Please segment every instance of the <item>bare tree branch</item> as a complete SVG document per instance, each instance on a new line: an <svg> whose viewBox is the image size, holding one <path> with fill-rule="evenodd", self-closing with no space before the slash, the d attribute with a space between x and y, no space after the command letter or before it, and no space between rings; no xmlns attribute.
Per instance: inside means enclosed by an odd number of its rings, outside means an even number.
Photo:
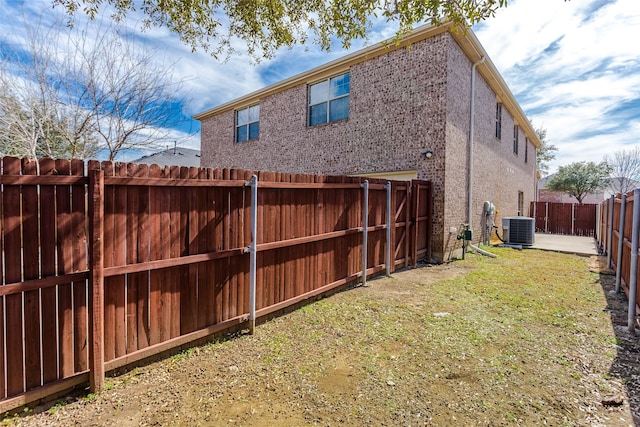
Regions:
<svg viewBox="0 0 640 427"><path fill-rule="evenodd" d="M28 26L28 36L11 52L5 55L0 72L0 153L33 157L53 157L86 158L95 156L99 149L107 149L110 161L122 150L144 147L154 147L170 133L169 128L183 117L180 110L183 100L178 95L183 81L173 82L173 65L160 64L157 50L135 44L131 34L114 24L96 27L92 23L91 30L69 29L61 22L57 22L48 28L40 23Z"/></svg>
<svg viewBox="0 0 640 427"><path fill-rule="evenodd" d="M609 179L610 189L616 193L626 193L634 189L640 181L640 147L637 146L632 149L615 151L611 156L605 156L605 161L611 166L611 174Z"/></svg>

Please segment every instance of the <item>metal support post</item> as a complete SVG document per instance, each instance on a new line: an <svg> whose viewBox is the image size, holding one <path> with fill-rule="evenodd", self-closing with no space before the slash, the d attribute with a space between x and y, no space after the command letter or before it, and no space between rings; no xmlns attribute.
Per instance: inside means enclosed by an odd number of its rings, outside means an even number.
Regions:
<svg viewBox="0 0 640 427"><path fill-rule="evenodd" d="M548 222L549 210L549 206L548 202L545 202L545 233L548 233Z"/></svg>
<svg viewBox="0 0 640 427"><path fill-rule="evenodd" d="M629 299L628 312L628 328L629 332L634 333L635 329L636 305L637 287L638 259L638 252L640 220L640 188L635 188L634 193L633 226L632 233L631 260L630 274L629 285L628 283L629 290L628 301Z"/></svg>
<svg viewBox="0 0 640 427"><path fill-rule="evenodd" d="M362 285L366 287L367 265L367 260L368 256L367 252L368 240L368 204L369 184L368 180L365 180L362 185L364 190L363 199L363 237L362 260Z"/></svg>
<svg viewBox="0 0 640 427"><path fill-rule="evenodd" d="M621 277L622 264L624 244L624 228L626 212L626 205L627 195L623 193L621 201L620 218L619 236L617 256L616 274L615 289L615 293L620 293Z"/></svg>
<svg viewBox="0 0 640 427"><path fill-rule="evenodd" d="M386 185L386 193L387 199L386 214L387 218L386 231L386 252L385 256L386 270L386 275L390 277L392 268L391 263L391 254L392 248L391 233L392 221L391 217L392 213L391 207L392 197L392 186L389 180Z"/></svg>
<svg viewBox="0 0 640 427"><path fill-rule="evenodd" d="M615 195L612 195L610 199L608 218L608 225L607 230L608 228L607 245L607 268L612 268L611 261L612 237L613 233L613 218L615 199Z"/></svg>
<svg viewBox="0 0 640 427"><path fill-rule="evenodd" d="M254 334L256 319L256 271L257 225L257 201L258 179L256 175L253 175L249 184L251 188L251 216L250 220L251 234L251 241L249 249L250 257L250 279L249 310L250 334Z"/></svg>

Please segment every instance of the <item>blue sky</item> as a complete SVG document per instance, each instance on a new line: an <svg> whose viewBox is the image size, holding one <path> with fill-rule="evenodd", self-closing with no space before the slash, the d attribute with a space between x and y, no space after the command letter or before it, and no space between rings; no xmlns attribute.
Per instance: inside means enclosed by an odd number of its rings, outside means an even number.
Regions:
<svg viewBox="0 0 640 427"><path fill-rule="evenodd" d="M633 148L640 140L640 0L510 0L507 8L502 9L492 18L474 27L474 31L524 110L534 123L547 129L548 140L559 148L556 159L551 164L552 173L558 166L578 161L601 161L604 155L620 149ZM184 80L182 96L187 100L181 111L187 117L347 54L338 47L327 54L314 45L300 46L279 51L274 59L254 64L243 52L240 44L234 46L238 52L223 63L202 52L193 52L165 29L154 28L138 34L137 42L145 46L161 48L163 64L174 63L174 76ZM52 9L50 0L0 0L0 45L17 42L12 38L25 32L22 15L29 20L44 13L45 20L64 15L60 8ZM199 122L186 119L167 139L166 146L176 140L180 146L199 148ZM354 43L350 51L392 37L396 28L381 23L374 26L368 40ZM139 17L129 15L127 23L133 27L137 25ZM87 19L78 13L78 28ZM125 160L130 160L136 155L130 153Z"/></svg>

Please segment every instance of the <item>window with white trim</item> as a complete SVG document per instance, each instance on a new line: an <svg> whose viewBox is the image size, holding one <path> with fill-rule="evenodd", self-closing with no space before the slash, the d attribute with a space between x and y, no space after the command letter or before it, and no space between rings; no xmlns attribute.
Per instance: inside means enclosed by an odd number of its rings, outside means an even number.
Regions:
<svg viewBox="0 0 640 427"><path fill-rule="evenodd" d="M514 125L513 136L513 152L516 156L518 155L519 147L519 127L516 125Z"/></svg>
<svg viewBox="0 0 640 427"><path fill-rule="evenodd" d="M313 126L335 121L346 119L349 117L350 72L340 75L309 86L308 101L308 125Z"/></svg>
<svg viewBox="0 0 640 427"><path fill-rule="evenodd" d="M242 142L250 140L254 140L259 138L259 123L260 105L255 105L253 106L242 109L236 111L235 124L235 142Z"/></svg>
<svg viewBox="0 0 640 427"><path fill-rule="evenodd" d="M527 138L525 138L525 145L524 162L527 163L528 163L528 153L529 139Z"/></svg>

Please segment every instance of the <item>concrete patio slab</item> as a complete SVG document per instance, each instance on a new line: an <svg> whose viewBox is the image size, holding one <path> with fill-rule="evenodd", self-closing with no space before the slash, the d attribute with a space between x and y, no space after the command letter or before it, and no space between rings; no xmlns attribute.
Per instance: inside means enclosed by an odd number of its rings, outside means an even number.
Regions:
<svg viewBox="0 0 640 427"><path fill-rule="evenodd" d="M536 249L561 252L588 256L593 255L598 255L596 240L592 237L575 236L565 235L558 235L539 233L535 233L535 242L532 248Z"/></svg>

